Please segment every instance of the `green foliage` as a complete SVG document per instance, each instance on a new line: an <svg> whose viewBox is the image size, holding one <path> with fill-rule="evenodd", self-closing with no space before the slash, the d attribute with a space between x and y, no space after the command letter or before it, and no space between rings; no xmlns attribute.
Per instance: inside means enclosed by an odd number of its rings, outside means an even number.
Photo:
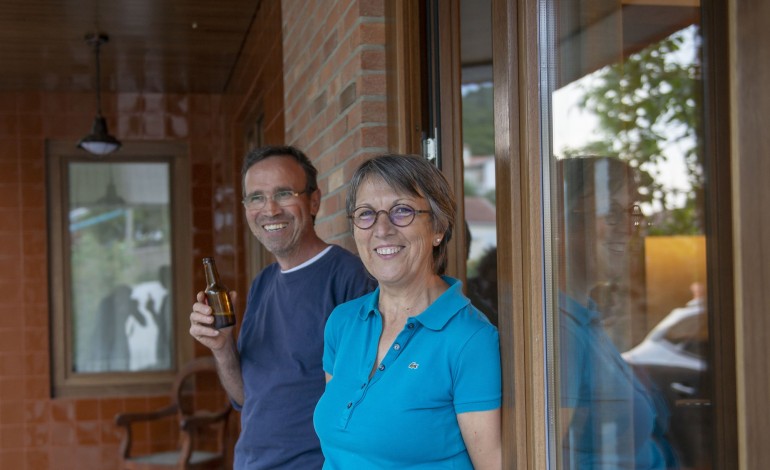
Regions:
<svg viewBox="0 0 770 470"><path fill-rule="evenodd" d="M491 83L483 83L464 93L462 100L463 143L470 148L472 155L481 156L494 155L494 142L493 99L493 88Z"/></svg>
<svg viewBox="0 0 770 470"><path fill-rule="evenodd" d="M607 66L586 79L581 88L584 93L578 105L597 116L599 125L594 139L581 148L567 150L564 156L589 155L617 156L638 170L638 184L642 201L652 203L666 212L672 209L666 190L656 179L656 166L666 161L665 147L677 142L684 153L690 187L685 208L671 212L673 220L664 224L671 233L703 233L703 222L698 211L692 209L692 203L703 190L701 122L702 102L702 86L699 61L682 60L683 46L687 43L685 29L630 56L625 61Z"/></svg>

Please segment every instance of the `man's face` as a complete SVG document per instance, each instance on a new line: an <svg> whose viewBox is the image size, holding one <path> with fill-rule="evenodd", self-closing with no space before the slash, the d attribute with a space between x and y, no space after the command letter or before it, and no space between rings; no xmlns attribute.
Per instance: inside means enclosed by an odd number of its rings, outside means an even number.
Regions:
<svg viewBox="0 0 770 470"><path fill-rule="evenodd" d="M301 252L302 244L314 236L313 219L320 207L320 191L316 190L312 194L302 193L280 204L273 200L273 195L281 191L303 192L306 187L306 176L300 164L289 156L272 156L253 165L248 170L244 179L244 188L246 196L263 195L266 199L264 206L256 209L245 208L246 219L252 232L263 245L280 261L289 261Z"/></svg>

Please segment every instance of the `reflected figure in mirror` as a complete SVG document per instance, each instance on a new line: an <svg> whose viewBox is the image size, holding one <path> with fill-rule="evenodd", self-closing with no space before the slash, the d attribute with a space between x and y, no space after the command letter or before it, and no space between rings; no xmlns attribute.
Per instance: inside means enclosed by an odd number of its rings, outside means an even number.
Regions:
<svg viewBox="0 0 770 470"><path fill-rule="evenodd" d="M127 325L130 318L142 325L146 324L145 317L139 312L138 303L131 297L133 288L124 284L119 284L100 302L97 318L94 327L89 354L91 366L88 371L95 372L126 371L130 369L130 352L128 342Z"/></svg>
<svg viewBox="0 0 770 470"><path fill-rule="evenodd" d="M621 355L605 328L628 316L633 279L630 267L637 252L630 247L635 234L630 217L638 199L633 168L617 158L581 157L557 161L557 185L559 214L555 221L559 238L557 271L559 282L557 345L561 410L559 415L564 469L656 469L679 468L667 437L669 410L656 392L637 376Z"/></svg>
<svg viewBox="0 0 770 470"><path fill-rule="evenodd" d="M169 265L162 265L158 271L158 279L165 292L159 307L156 307L156 302L152 296L148 296L145 304L145 308L150 314L157 328L157 334L156 361L153 368L160 369L168 369L172 367L171 352L174 349L171 343L172 339L170 334L171 330L172 313L171 308L171 271Z"/></svg>

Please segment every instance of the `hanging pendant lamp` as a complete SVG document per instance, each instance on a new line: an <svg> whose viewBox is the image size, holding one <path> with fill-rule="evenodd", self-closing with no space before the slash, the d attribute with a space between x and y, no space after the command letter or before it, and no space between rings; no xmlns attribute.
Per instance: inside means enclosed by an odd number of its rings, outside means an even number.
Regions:
<svg viewBox="0 0 770 470"><path fill-rule="evenodd" d="M95 34L88 34L85 39L87 43L93 47L95 56L96 70L96 94L97 112L92 126L91 133L86 136L78 143L77 147L96 155L106 155L115 151L121 146L121 142L113 136L109 134L106 121L101 112L101 97L100 88L101 84L100 69L100 47L110 39L107 35Z"/></svg>

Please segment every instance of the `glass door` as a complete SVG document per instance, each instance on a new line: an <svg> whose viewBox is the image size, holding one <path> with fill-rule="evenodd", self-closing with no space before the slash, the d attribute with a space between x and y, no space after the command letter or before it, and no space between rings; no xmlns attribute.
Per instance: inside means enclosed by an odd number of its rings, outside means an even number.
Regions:
<svg viewBox="0 0 770 470"><path fill-rule="evenodd" d="M712 401L708 299L707 242L705 199L706 186L703 124L702 35L700 8L698 1L558 0L540 2L539 57L550 66L541 69L542 148L547 232L547 372L550 384L548 402L551 417L549 457L555 468L572 469L595 468L711 468Z"/></svg>
<svg viewBox="0 0 770 470"><path fill-rule="evenodd" d="M466 293L475 307L482 311L494 325L498 326L497 229L496 187L493 93L492 48L492 25L491 0L460 0L460 47L461 71L463 199L465 219Z"/></svg>

